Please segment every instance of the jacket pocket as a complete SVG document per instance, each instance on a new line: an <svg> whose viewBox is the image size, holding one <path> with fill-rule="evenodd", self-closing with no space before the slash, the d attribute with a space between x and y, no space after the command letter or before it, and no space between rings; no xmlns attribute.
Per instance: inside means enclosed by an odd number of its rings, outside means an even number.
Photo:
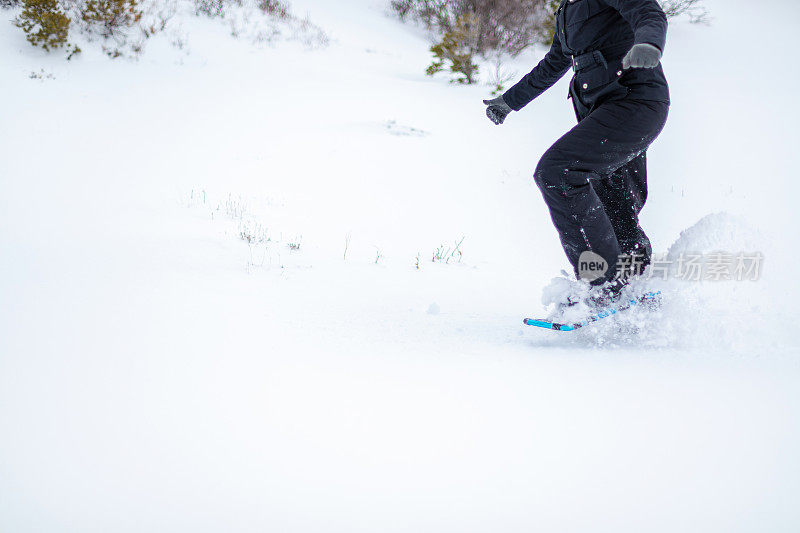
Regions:
<svg viewBox="0 0 800 533"><path fill-rule="evenodd" d="M565 22L567 27L571 27L584 22L590 18L589 0L576 0L573 2L568 1L565 5L566 12L565 15Z"/></svg>
<svg viewBox="0 0 800 533"><path fill-rule="evenodd" d="M575 75L577 92L581 96L581 100L588 105L591 105L612 99L620 99L626 97L629 90L619 82L623 74L621 62L617 61L609 65L603 60L602 64L580 71Z"/></svg>
<svg viewBox="0 0 800 533"><path fill-rule="evenodd" d="M575 76L578 82L578 87L583 91L593 91L604 86L615 80L609 76L609 70L606 66L598 65L594 67L580 71Z"/></svg>

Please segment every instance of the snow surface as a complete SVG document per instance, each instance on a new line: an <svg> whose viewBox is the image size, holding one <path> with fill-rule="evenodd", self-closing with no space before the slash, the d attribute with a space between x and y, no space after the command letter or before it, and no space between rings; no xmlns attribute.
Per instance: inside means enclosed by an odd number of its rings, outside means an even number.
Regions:
<svg viewBox="0 0 800 533"><path fill-rule="evenodd" d="M284 532L797 531L800 527L800 343L796 330L798 286L798 111L784 97L800 80L785 51L793 49L800 6L793 0L707 2L715 18L710 28L674 21L664 62L674 96L669 124L649 154L651 195L642 219L658 252L760 251L766 257L760 282L667 282L664 306L652 316L631 315L625 328L601 325L573 335L522 327L522 317L543 314L541 292L567 265L531 174L540 154L573 123L564 81L498 128L483 116L486 86L460 87L423 75L430 56L424 32L393 20L380 0L294 0L294 9L329 33L331 45L315 49L290 38L265 47L232 37L221 22L182 17L183 50L171 46L169 35L153 40L139 62L111 61L90 45L72 62L31 48L11 23L0 25L0 71L5 105L0 152L0 532L280 531ZM545 51L537 48L508 66L522 75ZM437 247L449 261L431 263Z"/></svg>

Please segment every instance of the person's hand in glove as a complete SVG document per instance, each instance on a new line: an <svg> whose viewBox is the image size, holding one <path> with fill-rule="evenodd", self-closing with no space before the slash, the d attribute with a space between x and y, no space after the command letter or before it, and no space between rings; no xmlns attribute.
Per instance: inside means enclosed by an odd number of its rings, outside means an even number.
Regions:
<svg viewBox="0 0 800 533"><path fill-rule="evenodd" d="M483 100L483 103L488 106L486 110L486 115L494 124L498 125L502 124L512 109L507 105L502 96L489 100Z"/></svg>
<svg viewBox="0 0 800 533"><path fill-rule="evenodd" d="M636 68L654 68L658 66L662 57L662 53L657 47L650 44L642 43L635 44L623 59L623 69Z"/></svg>

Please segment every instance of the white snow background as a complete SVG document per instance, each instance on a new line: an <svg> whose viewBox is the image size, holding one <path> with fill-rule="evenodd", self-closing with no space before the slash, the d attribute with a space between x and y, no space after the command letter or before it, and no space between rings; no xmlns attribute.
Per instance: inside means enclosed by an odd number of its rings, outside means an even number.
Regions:
<svg viewBox="0 0 800 533"><path fill-rule="evenodd" d="M525 328L521 318L543 314L541 291L567 265L531 172L543 151L575 122L565 91L568 78L498 128L483 116L487 86L459 87L424 75L430 44L423 32L392 18L383 0L294 0L293 7L327 32L332 43L319 49L291 39L263 46L231 38L224 23L186 16L180 19L186 46L178 51L165 34L153 40L139 61L109 60L91 45L72 61L32 48L9 20L0 22L0 400L0 531L5 532L649 532L787 532L800 530L800 341L798 335L798 111L791 98L800 80L793 58L800 7L795 0L708 0L714 19L710 28L673 20L664 61L674 100L667 128L649 152L650 197L642 219L658 252L760 251L766 257L760 282L666 283L663 309L638 316L635 335L620 335L612 322L573 335ZM431 263L433 251L463 239L461 262ZM522 75L543 57L538 47L508 65ZM270 240L247 245L240 233ZM30 72L47 72L55 78L30 79Z"/></svg>

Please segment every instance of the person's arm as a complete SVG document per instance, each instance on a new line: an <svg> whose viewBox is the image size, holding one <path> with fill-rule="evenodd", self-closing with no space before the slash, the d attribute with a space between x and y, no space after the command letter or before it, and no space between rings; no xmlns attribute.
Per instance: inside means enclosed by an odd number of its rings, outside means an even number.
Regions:
<svg viewBox="0 0 800 533"><path fill-rule="evenodd" d="M664 11L656 0L601 0L611 7L617 10L633 29L635 37L635 45L642 44L647 44L657 47L662 54L665 48L668 23Z"/></svg>
<svg viewBox="0 0 800 533"><path fill-rule="evenodd" d="M569 69L571 65L571 59L563 53L559 38L557 34L549 51L544 58L530 73L525 76L515 85L503 94L503 99L512 110L518 111L555 84Z"/></svg>

